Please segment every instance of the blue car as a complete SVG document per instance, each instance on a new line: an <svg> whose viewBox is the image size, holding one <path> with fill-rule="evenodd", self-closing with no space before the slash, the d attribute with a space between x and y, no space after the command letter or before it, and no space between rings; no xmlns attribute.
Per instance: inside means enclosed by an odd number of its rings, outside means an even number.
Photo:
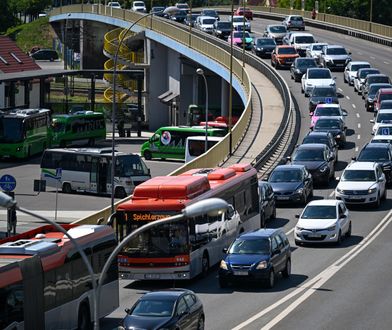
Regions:
<svg viewBox="0 0 392 330"><path fill-rule="evenodd" d="M289 277L291 273L291 251L289 242L284 232L279 229L260 229L252 232L243 234L236 239L226 251L226 258L220 262L219 275L219 284L221 288L227 287L230 283L239 281L246 282L252 281L258 283L264 283L268 288L272 288L275 284L276 275L281 272L284 277Z"/></svg>

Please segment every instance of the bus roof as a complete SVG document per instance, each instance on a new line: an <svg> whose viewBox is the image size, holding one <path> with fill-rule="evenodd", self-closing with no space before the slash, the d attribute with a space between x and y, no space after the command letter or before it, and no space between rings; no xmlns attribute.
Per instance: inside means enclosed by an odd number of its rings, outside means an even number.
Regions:
<svg viewBox="0 0 392 330"><path fill-rule="evenodd" d="M8 112L6 112L2 111L1 116L4 117L11 118L9 117L18 118L27 118L27 117L36 115L50 113L50 110L48 109L15 109Z"/></svg>
<svg viewBox="0 0 392 330"><path fill-rule="evenodd" d="M48 149L44 152L54 152L75 153L82 154L95 155L107 155L111 156L112 152L112 148L54 148L52 149ZM137 156L137 154L129 153L122 152L115 150L115 156L132 155L133 155Z"/></svg>
<svg viewBox="0 0 392 330"><path fill-rule="evenodd" d="M74 252L76 252L74 246L66 236L51 225L47 225L26 232L18 235L0 240L0 288L12 284L21 280L21 273L19 269L19 263L24 260L38 255L41 259L44 271L57 267L64 263L65 258ZM86 248L92 245L91 243L98 241L104 238L110 238L111 236L115 239L113 231L111 227L104 225L83 225L67 224L62 226L79 244L82 248Z"/></svg>
<svg viewBox="0 0 392 330"><path fill-rule="evenodd" d="M205 141L205 135L201 135L199 136L193 136L187 137L187 140L192 141ZM208 141L220 141L224 138L222 137L212 136L208 136Z"/></svg>
<svg viewBox="0 0 392 330"><path fill-rule="evenodd" d="M87 111L80 111L70 114L57 114L52 116L52 118L57 120L60 119L66 120L76 118L82 118L92 116L99 116L103 118L105 118L104 117L103 113L99 112Z"/></svg>
<svg viewBox="0 0 392 330"><path fill-rule="evenodd" d="M155 177L142 183L135 188L134 193L130 200L120 204L117 208L118 211L161 211L165 210L178 211L184 208L187 204L192 203L197 200L208 198L214 194L218 190L228 188L237 184L240 180L256 175L256 170L249 164L236 164L226 168L220 168L196 169L190 170L177 176L161 176Z"/></svg>

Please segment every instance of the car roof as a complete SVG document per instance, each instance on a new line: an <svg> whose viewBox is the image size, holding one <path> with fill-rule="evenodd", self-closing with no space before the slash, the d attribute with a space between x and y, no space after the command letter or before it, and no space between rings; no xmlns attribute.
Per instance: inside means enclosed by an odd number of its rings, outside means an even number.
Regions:
<svg viewBox="0 0 392 330"><path fill-rule="evenodd" d="M346 169L361 170L367 170L371 169L372 170L375 168L376 164L375 162L354 162L347 165Z"/></svg>
<svg viewBox="0 0 392 330"><path fill-rule="evenodd" d="M277 232L281 232L281 230L280 229L270 228L263 228L251 232L245 233L239 236L239 238L256 238L260 237L260 238L264 237L267 238L271 236Z"/></svg>
<svg viewBox="0 0 392 330"><path fill-rule="evenodd" d="M306 206L321 205L336 205L340 202L339 200L331 199L321 199L319 200L314 200L308 203Z"/></svg>
<svg viewBox="0 0 392 330"><path fill-rule="evenodd" d="M172 300L176 300L177 298L185 293L190 293L194 294L194 292L190 290L186 289L179 288L177 289L172 289L156 291L148 292L143 295L140 299L141 300L153 299Z"/></svg>
<svg viewBox="0 0 392 330"><path fill-rule="evenodd" d="M386 149L390 148L390 143L378 142L374 142L376 143L368 143L364 145L361 151L365 149L371 148L372 149Z"/></svg>
<svg viewBox="0 0 392 330"><path fill-rule="evenodd" d="M315 70L320 71L330 71L330 69L326 68L309 68L306 70L311 71L317 71Z"/></svg>
<svg viewBox="0 0 392 330"><path fill-rule="evenodd" d="M287 170L298 169L302 169L306 166L303 165L293 164L287 164L283 165L279 165L272 171L279 170L284 170L282 171Z"/></svg>
<svg viewBox="0 0 392 330"><path fill-rule="evenodd" d="M328 132L318 131L311 131L304 137L313 136L328 136L328 135L332 136L332 133L327 131Z"/></svg>
<svg viewBox="0 0 392 330"><path fill-rule="evenodd" d="M314 143L310 144L302 144L298 146L298 149L325 149L328 147L324 144L320 143Z"/></svg>
<svg viewBox="0 0 392 330"><path fill-rule="evenodd" d="M313 38L313 34L309 33L302 32L298 32L298 33L293 34L293 36L312 36Z"/></svg>
<svg viewBox="0 0 392 330"><path fill-rule="evenodd" d="M376 73L372 74L368 74L367 76L367 79L374 77L388 77L387 75L380 73Z"/></svg>

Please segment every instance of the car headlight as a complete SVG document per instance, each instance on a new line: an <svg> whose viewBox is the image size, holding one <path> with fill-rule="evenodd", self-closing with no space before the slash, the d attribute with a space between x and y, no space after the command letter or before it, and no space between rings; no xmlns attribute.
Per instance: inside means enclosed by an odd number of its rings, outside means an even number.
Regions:
<svg viewBox="0 0 392 330"><path fill-rule="evenodd" d="M256 269L260 269L259 270L267 268L267 261L262 261L257 265Z"/></svg>
<svg viewBox="0 0 392 330"><path fill-rule="evenodd" d="M328 228L326 229L329 231L335 231L336 229L336 225L334 225Z"/></svg>
<svg viewBox="0 0 392 330"><path fill-rule="evenodd" d="M368 190L368 194L372 194L376 192L377 190L377 188L371 188Z"/></svg>
<svg viewBox="0 0 392 330"><path fill-rule="evenodd" d="M220 264L220 268L224 270L228 270L227 263L223 260L221 260Z"/></svg>
<svg viewBox="0 0 392 330"><path fill-rule="evenodd" d="M304 230L304 228L297 226L294 228L298 231L300 231Z"/></svg>
<svg viewBox="0 0 392 330"><path fill-rule="evenodd" d="M337 187L336 190L339 194L340 193L344 194L344 190L340 188Z"/></svg>
<svg viewBox="0 0 392 330"><path fill-rule="evenodd" d="M338 139L342 138L341 137L340 134L337 134L336 137Z"/></svg>
<svg viewBox="0 0 392 330"><path fill-rule="evenodd" d="M328 167L329 166L325 165L320 168L320 172L325 173L323 172L327 171Z"/></svg>
<svg viewBox="0 0 392 330"><path fill-rule="evenodd" d="M325 61L330 62L332 62L332 59L330 58L325 58Z"/></svg>
<svg viewBox="0 0 392 330"><path fill-rule="evenodd" d="M303 188L300 188L296 190L297 195L298 194L302 194L303 192Z"/></svg>

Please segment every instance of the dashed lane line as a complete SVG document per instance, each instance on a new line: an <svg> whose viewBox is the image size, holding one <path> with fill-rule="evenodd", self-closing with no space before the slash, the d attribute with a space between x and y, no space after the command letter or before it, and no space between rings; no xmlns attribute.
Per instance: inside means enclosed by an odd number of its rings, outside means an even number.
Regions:
<svg viewBox="0 0 392 330"><path fill-rule="evenodd" d="M355 103L354 105L353 103L352 106L355 110L356 106ZM359 114L357 114L358 116L359 116ZM358 118L359 118L359 117L358 117Z"/></svg>
<svg viewBox="0 0 392 330"><path fill-rule="evenodd" d="M361 128L361 124L359 122L358 124L358 128Z"/></svg>
<svg viewBox="0 0 392 330"><path fill-rule="evenodd" d="M360 114L358 113L356 113L357 118L360 118Z"/></svg>
<svg viewBox="0 0 392 330"><path fill-rule="evenodd" d="M350 100L350 97L348 96L345 97L347 98L345 99Z"/></svg>
<svg viewBox="0 0 392 330"><path fill-rule="evenodd" d="M360 135L358 133L357 137L358 141L360 139Z"/></svg>
<svg viewBox="0 0 392 330"><path fill-rule="evenodd" d="M359 147L357 145L355 148L355 152L358 152L359 151Z"/></svg>

